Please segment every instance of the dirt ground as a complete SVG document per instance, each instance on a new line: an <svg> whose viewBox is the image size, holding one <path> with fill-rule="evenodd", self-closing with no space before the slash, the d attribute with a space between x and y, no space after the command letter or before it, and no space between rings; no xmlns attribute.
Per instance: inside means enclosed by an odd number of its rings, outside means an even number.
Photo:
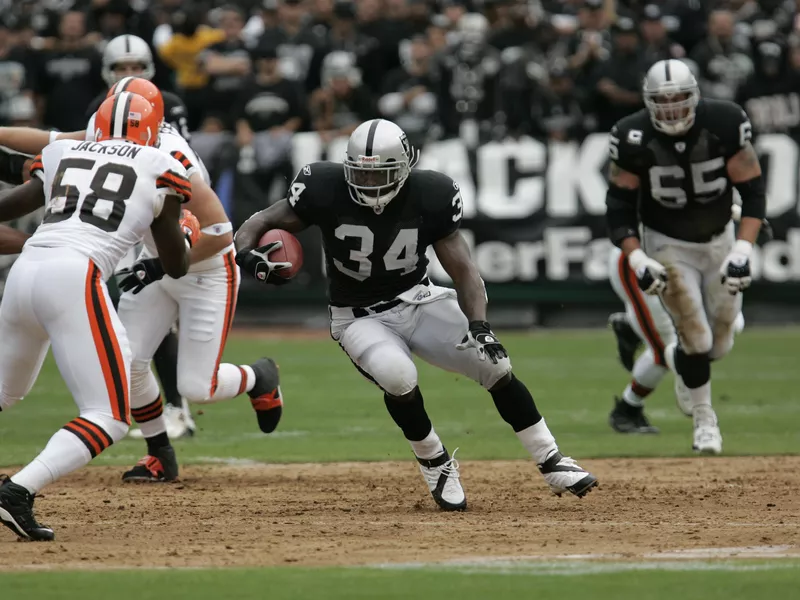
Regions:
<svg viewBox="0 0 800 600"><path fill-rule="evenodd" d="M532 463L511 461L463 463L462 475L470 506L466 514L439 513L413 463L359 463L308 465L199 466L185 468L181 483L161 485L122 485L118 468L89 467L51 486L37 502L39 520L54 527L57 541L50 544L17 543L7 530L0 531L0 569L56 567L73 568L164 566L348 565L501 556L551 556L569 554L618 553L633 559L646 553L695 548L722 548L791 544L800 555L800 457L597 460L584 462L602 481L585 499L552 496Z"/></svg>

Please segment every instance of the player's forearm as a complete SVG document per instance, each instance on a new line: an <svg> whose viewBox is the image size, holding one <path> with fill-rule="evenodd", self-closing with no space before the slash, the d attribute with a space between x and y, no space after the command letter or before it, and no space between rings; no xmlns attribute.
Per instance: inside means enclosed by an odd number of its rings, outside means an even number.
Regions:
<svg viewBox="0 0 800 600"><path fill-rule="evenodd" d="M222 235L201 234L197 242L193 245L189 254L189 260L190 264L194 264L210 258L214 256L226 248L234 241L231 233L227 233Z"/></svg>
<svg viewBox="0 0 800 600"><path fill-rule="evenodd" d="M284 199L274 204L268 208L252 215L239 229L234 236L234 242L237 252L243 249L252 249L258 247L260 238L268 231L274 229L281 229L294 234L306 229L308 225L300 219L295 211L290 206L288 200Z"/></svg>
<svg viewBox="0 0 800 600"><path fill-rule="evenodd" d="M30 214L45 204L43 185L40 179L35 177L24 184L16 187L4 193L0 194L0 221L9 221Z"/></svg>
<svg viewBox="0 0 800 600"><path fill-rule="evenodd" d="M466 269L466 272L457 274L457 279L453 277L454 287L456 289L459 306L469 322L478 321L486 321L487 309L487 301L484 283L478 272L477 268Z"/></svg>
<svg viewBox="0 0 800 600"><path fill-rule="evenodd" d="M19 127L2 127L0 130L0 145L8 147L15 151L34 155L40 153L44 147L50 143L50 136L51 132L33 128Z"/></svg>
<svg viewBox="0 0 800 600"><path fill-rule="evenodd" d="M24 244L31 235L4 225L0 225L0 255L11 255L20 253Z"/></svg>
<svg viewBox="0 0 800 600"><path fill-rule="evenodd" d="M757 239L763 222L762 219L751 217L743 217L741 220L738 232L738 239L747 241L751 244L755 244Z"/></svg>

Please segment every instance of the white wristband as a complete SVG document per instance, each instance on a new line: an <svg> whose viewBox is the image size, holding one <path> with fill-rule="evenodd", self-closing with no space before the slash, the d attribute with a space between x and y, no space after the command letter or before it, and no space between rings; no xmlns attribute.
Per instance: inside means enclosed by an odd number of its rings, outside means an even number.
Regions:
<svg viewBox="0 0 800 600"><path fill-rule="evenodd" d="M229 221L224 223L219 223L211 225L201 229L202 233L207 235L220 236L230 232L233 230L232 224Z"/></svg>
<svg viewBox="0 0 800 600"><path fill-rule="evenodd" d="M631 252L628 256L628 263L631 268L634 272L638 271L640 267L644 265L648 258L644 251L638 248Z"/></svg>
<svg viewBox="0 0 800 600"><path fill-rule="evenodd" d="M735 243L732 249L732 252L743 255L748 258L750 257L753 248L753 244L746 240L738 239Z"/></svg>
<svg viewBox="0 0 800 600"><path fill-rule="evenodd" d="M62 132L56 131L51 131L49 135L49 140L48 144L51 144L57 140L57 136Z"/></svg>

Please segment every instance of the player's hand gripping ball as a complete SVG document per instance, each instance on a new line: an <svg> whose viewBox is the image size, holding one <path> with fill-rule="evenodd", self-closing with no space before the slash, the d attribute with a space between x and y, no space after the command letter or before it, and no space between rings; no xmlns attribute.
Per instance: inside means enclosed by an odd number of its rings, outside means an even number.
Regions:
<svg viewBox="0 0 800 600"><path fill-rule="evenodd" d="M188 209L183 209L179 223L186 239L187 246L190 248L197 242L200 236L200 225L198 220Z"/></svg>
<svg viewBox="0 0 800 600"><path fill-rule="evenodd" d="M302 248L298 240L289 232L277 229L266 232L259 241L259 246L255 248L243 248L236 254L236 262L241 269L259 281L275 285L282 285L288 282L301 269L303 262L303 255Z"/></svg>

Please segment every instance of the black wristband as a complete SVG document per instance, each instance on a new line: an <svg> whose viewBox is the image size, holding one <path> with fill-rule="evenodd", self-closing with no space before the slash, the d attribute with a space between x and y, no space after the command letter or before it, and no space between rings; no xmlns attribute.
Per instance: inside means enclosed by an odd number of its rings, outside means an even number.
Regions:
<svg viewBox="0 0 800 600"><path fill-rule="evenodd" d="M469 323L469 330L480 329L484 329L491 332L491 325L486 321L476 320Z"/></svg>

